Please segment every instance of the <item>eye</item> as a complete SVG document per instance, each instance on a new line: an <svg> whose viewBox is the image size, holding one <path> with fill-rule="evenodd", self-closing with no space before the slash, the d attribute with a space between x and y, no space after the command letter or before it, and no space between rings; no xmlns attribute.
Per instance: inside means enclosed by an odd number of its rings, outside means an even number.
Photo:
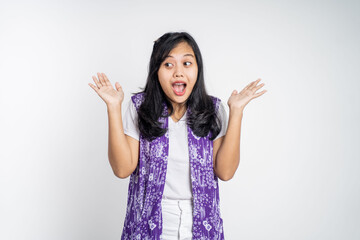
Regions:
<svg viewBox="0 0 360 240"><path fill-rule="evenodd" d="M172 66L172 63L167 63L163 64L167 67L169 67L169 65L167 64L171 64Z"/></svg>
<svg viewBox="0 0 360 240"><path fill-rule="evenodd" d="M186 66L186 63L189 63L187 66L191 65L192 63L188 61L186 62L185 63Z"/></svg>

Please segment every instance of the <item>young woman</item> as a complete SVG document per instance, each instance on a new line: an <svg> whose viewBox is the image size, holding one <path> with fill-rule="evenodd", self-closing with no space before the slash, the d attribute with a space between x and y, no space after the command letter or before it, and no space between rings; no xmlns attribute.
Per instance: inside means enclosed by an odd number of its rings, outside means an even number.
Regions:
<svg viewBox="0 0 360 240"><path fill-rule="evenodd" d="M129 185L126 216L122 235L122 239L224 239L223 221L220 215L218 179L226 181L232 178L239 164L241 123L244 108L251 100L264 94L266 90L257 92L264 84L258 84L260 79L250 83L239 93L234 89L227 102L229 109L229 117L227 117L225 109L220 99L207 94L205 86L201 53L196 41L187 32L169 32L160 37L154 44L149 66L149 71L145 88L140 92L134 93L129 102L123 120L121 112L124 93L120 84L116 82L114 88L104 73L98 73L98 79L93 75L95 85L88 83L106 103L109 117L109 142L108 157L115 175L121 178L126 178L131 175Z"/></svg>

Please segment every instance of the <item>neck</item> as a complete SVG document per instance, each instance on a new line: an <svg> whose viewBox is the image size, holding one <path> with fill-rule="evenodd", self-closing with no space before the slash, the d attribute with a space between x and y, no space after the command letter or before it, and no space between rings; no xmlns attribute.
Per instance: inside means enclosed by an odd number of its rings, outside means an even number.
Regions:
<svg viewBox="0 0 360 240"><path fill-rule="evenodd" d="M185 113L187 108L185 104L172 104L173 108L173 112L172 117L173 115L176 119L180 119ZM170 114L170 109L169 112Z"/></svg>

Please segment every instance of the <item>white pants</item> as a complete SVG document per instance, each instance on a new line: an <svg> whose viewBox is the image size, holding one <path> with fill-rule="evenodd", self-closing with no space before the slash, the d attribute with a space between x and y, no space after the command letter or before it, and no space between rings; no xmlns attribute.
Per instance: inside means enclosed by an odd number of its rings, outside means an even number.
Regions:
<svg viewBox="0 0 360 240"><path fill-rule="evenodd" d="M192 240L192 233L193 215L192 217L193 209L193 204L192 200L177 200L165 199L163 198L161 203L162 207L163 224L162 237L163 240Z"/></svg>

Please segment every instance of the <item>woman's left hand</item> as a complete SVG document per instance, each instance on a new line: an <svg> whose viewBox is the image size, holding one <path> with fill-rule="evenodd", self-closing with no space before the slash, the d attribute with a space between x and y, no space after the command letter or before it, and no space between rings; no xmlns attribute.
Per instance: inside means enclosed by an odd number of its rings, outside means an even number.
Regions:
<svg viewBox="0 0 360 240"><path fill-rule="evenodd" d="M261 79L260 78L250 83L241 91L238 93L235 89L232 93L227 103L231 111L240 112L242 112L247 104L253 99L258 97L264 94L267 90L264 90L260 92L257 93L255 92L265 85L262 83L259 85L257 85Z"/></svg>

